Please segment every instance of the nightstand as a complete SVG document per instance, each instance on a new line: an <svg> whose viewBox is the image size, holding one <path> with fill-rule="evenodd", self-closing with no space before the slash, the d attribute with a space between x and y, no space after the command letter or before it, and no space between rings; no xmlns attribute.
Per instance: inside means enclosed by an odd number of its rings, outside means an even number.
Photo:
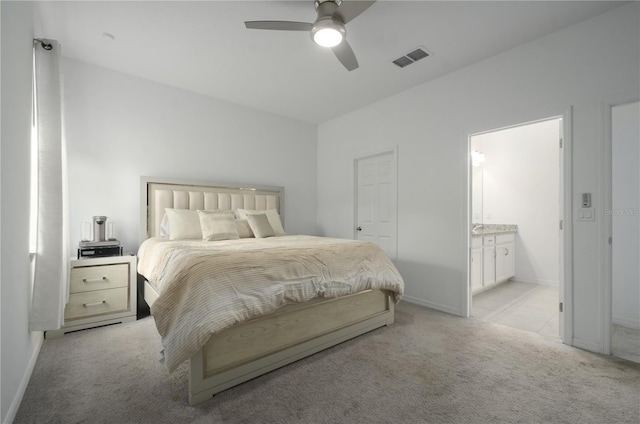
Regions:
<svg viewBox="0 0 640 424"><path fill-rule="evenodd" d="M64 316L65 320L64 327L59 330L45 332L47 338L55 338L72 331L136 320L137 297L136 276L136 256L114 256L72 260L71 265L69 287L69 300L65 308Z"/></svg>

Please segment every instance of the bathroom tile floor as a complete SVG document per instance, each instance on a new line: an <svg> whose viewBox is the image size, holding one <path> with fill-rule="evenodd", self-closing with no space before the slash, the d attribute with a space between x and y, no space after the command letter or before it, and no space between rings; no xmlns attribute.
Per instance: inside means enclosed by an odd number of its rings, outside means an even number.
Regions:
<svg viewBox="0 0 640 424"><path fill-rule="evenodd" d="M484 321L496 323L537 333L546 338L561 342L559 332L558 287L541 284L527 283L515 281L508 281L493 288L474 295L472 301L472 317Z"/></svg>
<svg viewBox="0 0 640 424"><path fill-rule="evenodd" d="M472 317L484 321L496 323L537 333L545 338L561 342L559 335L558 287L541 284L508 281L491 289L474 295L472 301ZM640 363L640 330L614 325L612 339L612 354L618 357Z"/></svg>

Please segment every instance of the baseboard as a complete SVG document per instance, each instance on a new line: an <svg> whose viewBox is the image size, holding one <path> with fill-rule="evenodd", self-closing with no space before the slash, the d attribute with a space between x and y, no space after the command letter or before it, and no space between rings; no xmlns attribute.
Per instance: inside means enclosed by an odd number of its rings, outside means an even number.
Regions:
<svg viewBox="0 0 640 424"><path fill-rule="evenodd" d="M11 424L14 420L19 408L37 361L44 339L44 333L41 333L36 342L33 352L15 395L15 396L8 410L3 424Z"/></svg>
<svg viewBox="0 0 640 424"><path fill-rule="evenodd" d="M612 320L613 324L619 325L627 328L636 329L640 329L640 320L636 317L613 315Z"/></svg>
<svg viewBox="0 0 640 424"><path fill-rule="evenodd" d="M465 316L458 310L456 310L448 306L426 301L422 299L413 296L403 295L402 300L411 303L422 306L442 312L457 316Z"/></svg>
<svg viewBox="0 0 640 424"><path fill-rule="evenodd" d="M557 280L545 280L533 278L524 277L516 275L516 276L512 278L512 281L514 281L526 283L532 283L546 285L555 287L559 287L559 281Z"/></svg>

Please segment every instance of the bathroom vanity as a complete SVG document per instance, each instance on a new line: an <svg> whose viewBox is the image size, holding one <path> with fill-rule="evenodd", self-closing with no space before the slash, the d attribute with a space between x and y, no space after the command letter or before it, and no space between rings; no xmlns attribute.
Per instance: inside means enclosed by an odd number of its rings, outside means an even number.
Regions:
<svg viewBox="0 0 640 424"><path fill-rule="evenodd" d="M517 231L517 225L486 224L482 225L474 225L472 232L471 255L471 275L470 282L472 293L476 293L487 289L506 281L515 276L515 235Z"/></svg>

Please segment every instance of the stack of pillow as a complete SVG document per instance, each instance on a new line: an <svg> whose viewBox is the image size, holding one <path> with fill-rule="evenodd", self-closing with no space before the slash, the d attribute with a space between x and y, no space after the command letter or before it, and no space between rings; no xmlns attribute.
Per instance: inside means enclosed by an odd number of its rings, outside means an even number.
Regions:
<svg viewBox="0 0 640 424"><path fill-rule="evenodd" d="M285 235L283 227L277 210L273 209L260 211L244 209L239 209L232 211L215 210L211 211L178 209L166 208L160 230L160 236L169 238L170 240L191 239L198 239L206 241L224 240L255 237L260 238Z"/></svg>

